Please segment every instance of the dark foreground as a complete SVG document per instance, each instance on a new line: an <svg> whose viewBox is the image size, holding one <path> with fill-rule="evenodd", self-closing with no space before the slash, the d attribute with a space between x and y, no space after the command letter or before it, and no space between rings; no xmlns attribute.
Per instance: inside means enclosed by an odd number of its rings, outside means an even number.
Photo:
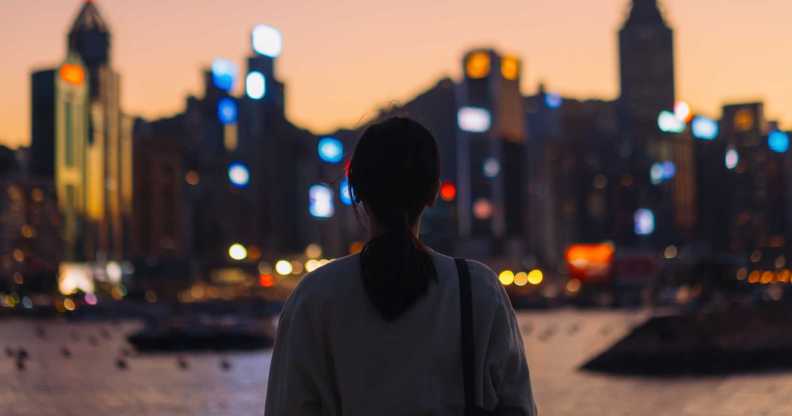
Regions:
<svg viewBox="0 0 792 416"><path fill-rule="evenodd" d="M42 339L31 321L9 320L0 323L0 416L56 416L85 415L139 416L148 415L233 416L262 415L271 351L225 354L212 353L148 356L125 355L130 349L123 336L138 328L137 324L127 323L114 326L108 323L90 324L47 321L39 323L45 331ZM524 336L536 396L542 415L724 415L792 415L792 373L768 373L726 376L659 378L607 375L578 371L578 367L625 335L630 329L643 321L640 314L624 312L584 312L563 310L559 311L521 313L519 317ZM5 356L5 347L26 347L30 357L22 371L18 370L14 359ZM64 357L62 347L67 347L72 357Z"/></svg>

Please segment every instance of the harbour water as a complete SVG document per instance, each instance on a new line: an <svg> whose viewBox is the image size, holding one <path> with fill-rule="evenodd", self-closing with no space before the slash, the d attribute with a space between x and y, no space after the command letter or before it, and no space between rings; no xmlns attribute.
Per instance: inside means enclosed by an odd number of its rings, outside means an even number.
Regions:
<svg viewBox="0 0 792 416"><path fill-rule="evenodd" d="M139 327L135 322L72 323L63 321L0 320L0 416L75 416L80 415L141 416L146 415L237 416L262 415L263 411L271 351L230 354L209 353L177 355L136 355L125 341L125 335ZM572 310L521 312L519 318L533 379L534 390L541 414L553 416L582 415L792 415L792 373L767 373L721 377L645 378L604 375L578 371L578 366L622 336L645 315L632 312L583 312ZM5 348L25 348L29 355L23 371L17 368L15 359L5 356ZM64 348L68 349L69 357L64 356Z"/></svg>

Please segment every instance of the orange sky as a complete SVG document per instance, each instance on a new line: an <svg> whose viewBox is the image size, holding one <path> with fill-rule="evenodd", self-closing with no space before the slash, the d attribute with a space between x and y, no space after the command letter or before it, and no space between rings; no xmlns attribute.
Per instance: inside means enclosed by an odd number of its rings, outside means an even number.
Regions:
<svg viewBox="0 0 792 416"><path fill-rule="evenodd" d="M434 83L442 74L459 78L459 60L464 50L477 46L492 46L521 56L525 62L524 93L535 92L537 81L544 80L550 89L569 96L613 98L618 94L616 31L626 11L628 0L456 0L442 3L423 0L378 1L370 0L302 1L222 0L96 0L113 31L114 65L123 75L123 106L128 113L152 117L181 111L186 93L200 93L200 69L218 55L234 59L241 67L249 49L248 31L256 22L277 26L284 34L284 52L278 63L278 75L287 85L287 113L294 122L317 131L326 131L342 125L351 125L373 113L377 107L395 100L404 100ZM792 0L661 0L676 34L678 96L690 102L695 109L716 117L723 102L764 99L770 117L782 119L786 128L792 127ZM1 0L0 54L3 58L0 74L0 143L13 146L29 143L29 71L54 64L65 58L65 34L83 0Z"/></svg>

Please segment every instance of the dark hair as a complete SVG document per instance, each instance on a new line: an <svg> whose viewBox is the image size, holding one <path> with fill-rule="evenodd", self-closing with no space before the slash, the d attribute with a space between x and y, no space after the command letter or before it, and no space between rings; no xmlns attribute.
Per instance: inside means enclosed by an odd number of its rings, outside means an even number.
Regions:
<svg viewBox="0 0 792 416"><path fill-rule="evenodd" d="M384 229L384 233L367 242L360 255L363 285L374 306L386 320L391 321L397 318L416 302L428 290L430 282L437 280L436 271L428 250L411 231L425 207L434 202L439 184L438 148L435 139L427 129L417 122L404 117L393 117L368 127L359 139L349 166L348 178L355 203L364 203L366 208Z"/></svg>

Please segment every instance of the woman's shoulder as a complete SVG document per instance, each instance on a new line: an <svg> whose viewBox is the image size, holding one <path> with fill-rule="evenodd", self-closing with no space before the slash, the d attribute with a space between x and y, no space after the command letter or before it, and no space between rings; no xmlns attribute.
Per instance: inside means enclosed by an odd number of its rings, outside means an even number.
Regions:
<svg viewBox="0 0 792 416"><path fill-rule="evenodd" d="M359 266L357 254L347 256L335 259L316 269L304 275L290 296L294 300L312 299L314 300L321 297L332 297L336 291L344 289L344 282L353 281L352 276L357 274Z"/></svg>
<svg viewBox="0 0 792 416"><path fill-rule="evenodd" d="M483 297L495 294L502 290L496 273L487 265L479 261L471 259L465 259L470 275L471 283L474 293L481 293ZM459 272L456 270L455 259L453 257L434 251L434 255L441 268L447 267L449 271L452 270L454 275Z"/></svg>

